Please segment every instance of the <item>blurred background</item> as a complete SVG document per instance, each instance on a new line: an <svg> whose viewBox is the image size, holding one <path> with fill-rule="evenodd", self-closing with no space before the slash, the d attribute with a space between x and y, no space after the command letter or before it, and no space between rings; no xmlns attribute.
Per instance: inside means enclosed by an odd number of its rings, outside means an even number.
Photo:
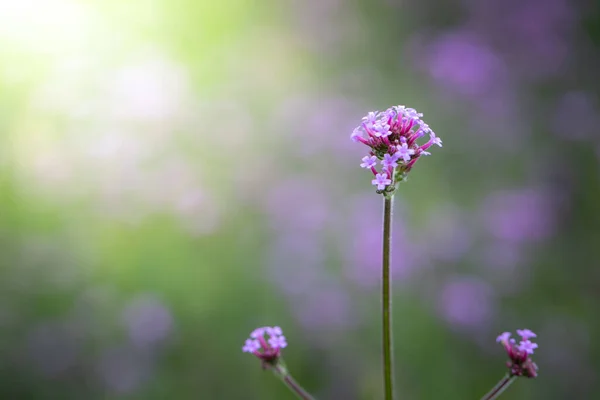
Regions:
<svg viewBox="0 0 600 400"><path fill-rule="evenodd" d="M452 0L445 2L406 0L345 1L341 0L129 0L0 0L0 399L289 399L293 395L241 347L251 330L262 325L281 325L289 343L283 354L293 375L319 399L381 399L379 282L381 197L374 192L369 173L358 166L366 148L350 141L349 135L365 113L401 104L416 108L445 144L417 164L395 199L393 276L396 376L399 399L478 399L504 375L506 356L494 339L502 331L529 328L538 334L539 379L517 381L504 397L515 399L600 399L600 267L600 79L600 8L597 2L557 0Z"/></svg>

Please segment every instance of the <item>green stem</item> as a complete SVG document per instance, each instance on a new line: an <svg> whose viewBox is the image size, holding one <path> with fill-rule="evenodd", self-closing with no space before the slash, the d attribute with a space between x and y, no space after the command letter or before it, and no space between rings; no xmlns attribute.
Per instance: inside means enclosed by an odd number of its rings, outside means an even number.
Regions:
<svg viewBox="0 0 600 400"><path fill-rule="evenodd" d="M383 341L382 345L383 359L384 386L385 400L393 400L394 396L393 387L393 372L392 349L393 351L391 320L390 262L391 258L391 242L392 230L391 223L393 211L393 195L388 196L384 196L383 234L382 282L382 309L383 331Z"/></svg>
<svg viewBox="0 0 600 400"><path fill-rule="evenodd" d="M315 400L291 375L283 365L279 364L273 367L273 371L283 382L291 391L297 395L297 397L303 400Z"/></svg>
<svg viewBox="0 0 600 400"><path fill-rule="evenodd" d="M495 387L490 390L481 400L492 400L497 398L516 380L517 376L510 376L507 374L497 383Z"/></svg>

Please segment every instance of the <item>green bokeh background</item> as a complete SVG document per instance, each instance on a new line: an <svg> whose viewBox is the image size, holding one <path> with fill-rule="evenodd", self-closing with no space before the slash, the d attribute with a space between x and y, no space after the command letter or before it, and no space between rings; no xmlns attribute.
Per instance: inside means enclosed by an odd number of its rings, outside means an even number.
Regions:
<svg viewBox="0 0 600 400"><path fill-rule="evenodd" d="M401 103L416 107L444 141L444 147L417 165L396 199L401 239L429 251L470 231L470 249L458 258L430 257L394 286L396 381L400 399L478 399L503 375L506 356L494 340L499 332L527 327L539 333L539 379L518 381L505 396L514 399L600 398L598 345L600 186L597 126L585 140L568 140L551 132L554 100L572 89L582 90L594 97L597 89L598 35L596 11L574 3L571 11L580 16L569 40L572 61L544 79L521 73L504 52L510 96L519 118L500 122L477 109L477 101L438 88L421 62L427 36L460 25L471 6L460 3L357 1L110 1L0 1L0 399L292 399L292 394L240 348L250 331L260 325L281 325L289 342L284 358L295 377L319 399L381 399L378 285L364 285L347 271L347 222L361 213L379 218L379 200L358 164L365 151L349 141L349 133L367 111ZM550 234L520 245L518 265L500 274L490 273L479 251L494 240L481 229L481 203L496 190L541 186L552 204ZM297 313L303 300L288 293L302 274L303 260L292 255L273 255L282 236L314 242L325 255L306 298L317 297L331 285L346 300L344 323L308 322ZM456 276L476 276L494 295L482 295L490 309L471 322L454 324L443 312L443 287ZM126 309L147 299L158 311L166 333L147 346L137 344L130 334ZM439 235L434 216L443 216L448 208L458 211L460 222ZM303 199L305 186L323 195L326 213ZM297 188L297 198L272 193L283 181ZM302 219L317 215L316 228L287 220L297 214ZM464 308L480 300L465 293ZM141 332L155 330L151 316L142 328ZM509 135L527 125L529 134ZM395 259L406 257L399 248Z"/></svg>

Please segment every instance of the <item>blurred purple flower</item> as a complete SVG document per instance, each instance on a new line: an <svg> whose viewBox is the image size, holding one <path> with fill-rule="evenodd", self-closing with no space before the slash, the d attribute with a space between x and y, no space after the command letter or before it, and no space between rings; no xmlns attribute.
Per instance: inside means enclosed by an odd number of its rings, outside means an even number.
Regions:
<svg viewBox="0 0 600 400"><path fill-rule="evenodd" d="M513 70L517 70L528 79L537 79L557 74L562 71L565 64L568 60L571 35L575 20L573 6L566 0L511 0L500 2L492 0L465 0L468 5L470 16L467 25L499 46Z"/></svg>
<svg viewBox="0 0 600 400"><path fill-rule="evenodd" d="M82 342L82 334L74 325L66 323L63 321L51 321L36 325L29 333L26 338L26 358L29 364L38 372L47 377L55 377L66 372L77 365L78 360L78 356L81 350Z"/></svg>
<svg viewBox="0 0 600 400"><path fill-rule="evenodd" d="M241 351L251 353L261 360L264 368L268 365L273 365L277 364L281 355L281 349L287 347L287 342L280 327L265 327L256 328L250 335L251 338L246 340Z"/></svg>
<svg viewBox="0 0 600 400"><path fill-rule="evenodd" d="M322 229L327 222L330 211L330 207L327 189L319 186L319 184L308 178L296 178L279 182L271 188L270 192L266 194L265 211L268 215L272 225L275 230L280 232L283 230L293 230L303 232L316 232Z"/></svg>
<svg viewBox="0 0 600 400"><path fill-rule="evenodd" d="M344 267L346 276L361 287L370 289L380 281L381 267L381 218L379 198L368 195L361 195L348 202L348 208L340 215L339 230L338 234L341 254L344 258ZM415 244L409 240L402 218L394 218L393 225L392 245L398 256L392 258L392 279L396 282L405 282L417 265L417 261L423 261L415 252ZM402 207L399 203L395 210L397 215L402 215Z"/></svg>
<svg viewBox="0 0 600 400"><path fill-rule="evenodd" d="M96 371L101 382L110 391L119 395L132 394L141 388L151 377L153 366L153 360L140 354L128 347L114 347L104 351L97 364Z"/></svg>
<svg viewBox="0 0 600 400"><path fill-rule="evenodd" d="M436 260L452 262L458 261L471 249L473 242L473 238L472 227L468 224L469 219L461 211L456 205L450 204L445 204L429 212L420 243L424 253Z"/></svg>
<svg viewBox="0 0 600 400"><path fill-rule="evenodd" d="M446 321L457 327L466 329L481 328L492 319L495 312L495 301L493 288L486 282L481 279L474 276L457 276L452 278L442 287L439 299L439 310Z"/></svg>
<svg viewBox="0 0 600 400"><path fill-rule="evenodd" d="M319 281L322 273L322 267L325 262L323 250L323 245L319 238L313 234L305 234L284 231L276 233L275 238L270 245L270 253L268 265L269 271L269 276L277 286L277 287L290 296L305 293Z"/></svg>
<svg viewBox="0 0 600 400"><path fill-rule="evenodd" d="M506 84L507 76L506 68L503 61L481 37L474 32L464 31L445 33L433 41L422 50L423 54L417 55L417 61L423 69L427 70L432 79L442 86L454 92L467 96L488 96Z"/></svg>
<svg viewBox="0 0 600 400"><path fill-rule="evenodd" d="M355 104L342 97L321 98L317 95L308 93L301 96L292 97L283 101L275 111L271 131L276 135L276 139L281 139L289 151L303 157L311 157L323 152L334 156L345 157L348 152L353 150L353 146L343 141L340 143L339 136L335 132L344 131L350 131L353 127L353 121L360 112ZM295 143L293 147L286 146L291 142ZM285 131L285 135L280 134Z"/></svg>
<svg viewBox="0 0 600 400"><path fill-rule="evenodd" d="M156 298L150 295L140 295L131 300L124 310L122 316L122 320L128 332L129 338L136 347L146 349L151 349L156 346L161 344L169 337L173 330L174 321L169 309L161 302Z"/></svg>
<svg viewBox="0 0 600 400"><path fill-rule="evenodd" d="M491 194L484 202L482 209L482 216L485 227L492 235L499 239L515 242L522 242L542 240L552 235L556 229L557 219L554 202L549 192L532 188L501 191Z"/></svg>
<svg viewBox="0 0 600 400"><path fill-rule="evenodd" d="M314 288L302 297L297 297L292 303L294 313L300 322L306 329L313 330L342 330L355 325L359 321L357 316L353 314L352 299L343 289L331 284L329 285L320 285Z"/></svg>
<svg viewBox="0 0 600 400"><path fill-rule="evenodd" d="M569 92L560 98L553 113L553 118L551 118L551 129L559 136L566 139L575 140L586 140L597 139L597 130L600 125L600 111L598 107L598 100L591 92L579 91L577 92Z"/></svg>
<svg viewBox="0 0 600 400"><path fill-rule="evenodd" d="M507 364L509 371L509 375L513 376L533 378L537 377L538 366L532 360L530 357L534 352L538 345L527 340L523 340L517 345L515 339L509 339L510 335L510 332L504 332L495 340L503 345L510 360ZM518 331L530 334L534 333L528 330Z"/></svg>

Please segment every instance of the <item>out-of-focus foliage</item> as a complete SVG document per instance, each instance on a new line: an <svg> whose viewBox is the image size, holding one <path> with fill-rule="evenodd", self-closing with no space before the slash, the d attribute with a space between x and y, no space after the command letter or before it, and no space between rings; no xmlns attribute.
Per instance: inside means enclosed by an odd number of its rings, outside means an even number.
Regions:
<svg viewBox="0 0 600 400"><path fill-rule="evenodd" d="M394 315L398 393L402 399L464 399L482 396L504 373L505 353L494 341L499 332L527 327L538 333L539 379L517 382L510 390L510 398L585 399L600 398L598 334L600 231L600 119L598 91L600 19L597 5L565 0L456 0L451 2L300 0L148 1L0 0L0 399L285 399L292 395L240 347L255 326L280 325L288 338L285 360L297 379L319 399L380 399L379 275L381 198L374 193L369 173L358 166L364 149L348 139L365 112L401 103L417 108L444 142L444 148L418 163L397 195L394 234Z"/></svg>

